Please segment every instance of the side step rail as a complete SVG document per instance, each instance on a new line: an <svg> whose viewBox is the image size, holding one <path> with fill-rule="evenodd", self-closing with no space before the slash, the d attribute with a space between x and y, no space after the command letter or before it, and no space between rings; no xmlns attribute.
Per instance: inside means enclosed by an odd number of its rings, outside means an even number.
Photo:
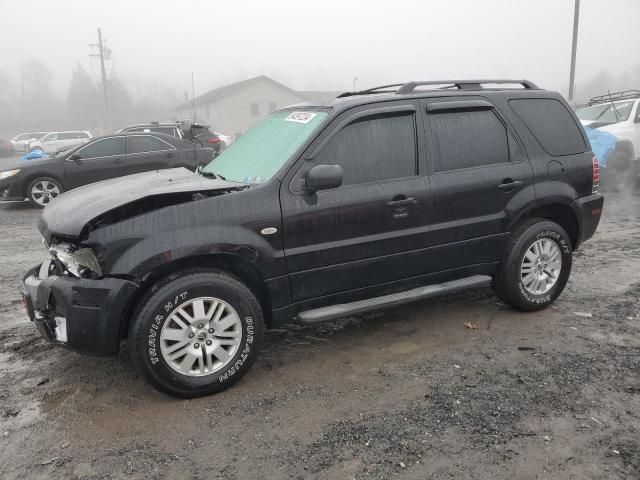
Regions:
<svg viewBox="0 0 640 480"><path fill-rule="evenodd" d="M477 288L489 286L491 282L491 277L484 275L476 275L452 281L420 287L405 291L359 301L308 310L298 313L297 318L301 324L312 324L332 320L366 312L395 306L416 301L435 297L472 288Z"/></svg>

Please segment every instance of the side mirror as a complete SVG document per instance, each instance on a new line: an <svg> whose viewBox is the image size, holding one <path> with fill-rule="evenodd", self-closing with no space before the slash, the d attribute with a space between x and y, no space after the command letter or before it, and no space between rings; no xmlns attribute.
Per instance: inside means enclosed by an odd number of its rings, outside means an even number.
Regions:
<svg viewBox="0 0 640 480"><path fill-rule="evenodd" d="M343 177L343 168L339 165L316 165L310 169L305 178L305 189L312 192L319 190L331 189L336 188L342 185Z"/></svg>
<svg viewBox="0 0 640 480"><path fill-rule="evenodd" d="M74 153L68 157L68 159L75 162L79 162L82 158L78 153Z"/></svg>

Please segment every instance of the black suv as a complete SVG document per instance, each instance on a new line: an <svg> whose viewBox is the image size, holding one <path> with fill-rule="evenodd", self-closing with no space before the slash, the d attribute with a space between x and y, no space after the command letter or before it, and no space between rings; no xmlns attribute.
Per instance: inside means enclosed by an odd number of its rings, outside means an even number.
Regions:
<svg viewBox="0 0 640 480"><path fill-rule="evenodd" d="M519 310L536 310L550 305L562 291L570 275L573 251L597 230L604 199L597 193L599 171L582 127L562 97L524 80L412 82L345 94L325 104L305 104L276 111L253 128L198 173L179 168L129 176L65 194L44 209L39 227L51 256L24 276L24 295L28 313L45 338L78 351L114 355L126 339L135 364L148 381L163 392L184 397L214 393L229 387L247 372L261 344L264 328L294 321L310 324L474 287L492 287L501 299Z"/></svg>

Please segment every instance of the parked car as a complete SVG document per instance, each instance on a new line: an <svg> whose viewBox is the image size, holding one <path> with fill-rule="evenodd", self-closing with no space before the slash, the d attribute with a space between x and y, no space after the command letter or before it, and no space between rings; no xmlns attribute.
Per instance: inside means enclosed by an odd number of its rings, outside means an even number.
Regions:
<svg viewBox="0 0 640 480"><path fill-rule="evenodd" d="M271 113L198 173L178 168L129 176L72 191L45 208L38 226L50 253L42 264L25 273L23 291L28 314L44 337L72 349L99 354L116 354L126 338L136 367L153 386L172 395L190 397L222 391L243 377L256 357L266 327L276 327L294 321L311 324L471 288L492 286L499 298L520 311L538 310L550 306L563 290L571 272L572 252L593 235L600 219L604 198L598 194L598 166L580 123L562 97L526 81L484 81L416 82L346 94L327 103L298 105Z"/></svg>
<svg viewBox="0 0 640 480"><path fill-rule="evenodd" d="M0 157L9 157L15 155L15 151L12 143L9 141L5 139L0 139Z"/></svg>
<svg viewBox="0 0 640 480"><path fill-rule="evenodd" d="M18 152L23 152L28 150L28 146L30 143L40 139L50 132L29 132L27 133L23 133L16 136L11 140L14 150Z"/></svg>
<svg viewBox="0 0 640 480"><path fill-rule="evenodd" d="M39 139L29 143L28 148L29 151L40 150L50 153L56 153L56 152L66 148L85 143L93 136L87 131L64 131L62 132L52 132Z"/></svg>
<svg viewBox="0 0 640 480"><path fill-rule="evenodd" d="M118 131L123 133L132 132L145 132L164 133L175 137L192 141L196 139L195 141L203 146L210 146L217 154L224 148L224 144L220 139L218 135L210 131L208 126L186 122L153 122L146 124L138 124L123 128Z"/></svg>
<svg viewBox="0 0 640 480"><path fill-rule="evenodd" d="M0 173L0 201L21 201L26 198L36 207L44 207L65 191L94 182L135 173L170 168L184 167L193 170L208 163L214 156L212 149L199 147L192 143L164 134L145 133L113 135L95 138L86 144L67 149L45 160L22 161Z"/></svg>
<svg viewBox="0 0 640 480"><path fill-rule="evenodd" d="M635 185L640 177L640 90L630 90L593 97L586 106L577 109L576 113L582 124L587 127L594 128L613 134L617 139L615 151L611 155L607 162L604 179L607 186L615 190L623 189L627 183Z"/></svg>

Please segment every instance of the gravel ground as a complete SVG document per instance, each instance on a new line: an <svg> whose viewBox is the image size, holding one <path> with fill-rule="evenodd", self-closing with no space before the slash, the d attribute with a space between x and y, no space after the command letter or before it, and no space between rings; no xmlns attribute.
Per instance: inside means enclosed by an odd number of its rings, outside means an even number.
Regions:
<svg viewBox="0 0 640 480"><path fill-rule="evenodd" d="M522 314L500 304L489 290L474 291L361 317L310 327L297 326L268 332L264 350L250 372L234 388L214 396L193 400L177 400L155 392L132 370L126 350L117 358L86 357L46 344L26 319L18 294L21 272L41 259L44 253L35 225L39 212L24 205L0 205L0 393L0 478L17 478L267 478L536 479L541 478L640 479L640 196L608 195L603 220L596 236L574 255L574 270L568 286L553 307L541 312ZM465 328L465 321L479 325L477 330Z"/></svg>

